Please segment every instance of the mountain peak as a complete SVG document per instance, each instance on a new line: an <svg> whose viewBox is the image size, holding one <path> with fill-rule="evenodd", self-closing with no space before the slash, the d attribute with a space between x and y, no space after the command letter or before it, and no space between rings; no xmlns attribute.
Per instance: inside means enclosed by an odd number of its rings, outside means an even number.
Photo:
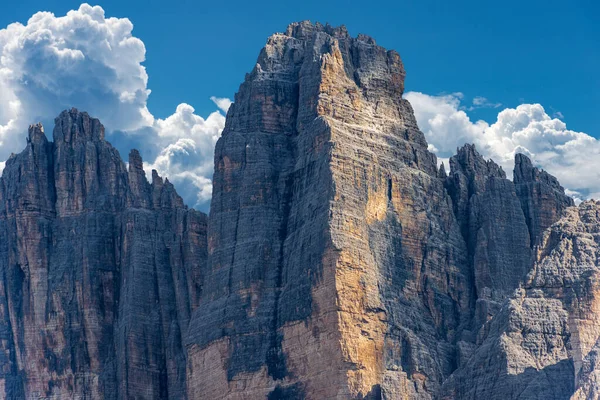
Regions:
<svg viewBox="0 0 600 400"><path fill-rule="evenodd" d="M303 21L297 22L289 24L286 30L285 35L300 39L305 39L318 32L323 32L335 37L342 38L349 38L350 36L345 24L338 27L334 27L327 23L324 25L319 22L313 23L307 19Z"/></svg>
<svg viewBox="0 0 600 400"><path fill-rule="evenodd" d="M42 124L38 122L39 123L33 124L31 124L28 129L28 142L35 143L37 143L41 141L47 141L47 140L45 136L44 129Z"/></svg>
<svg viewBox="0 0 600 400"><path fill-rule="evenodd" d="M492 160L486 160L477 150L475 144L466 143L462 147L457 149L457 154L450 158L450 167L451 171L457 171L459 170L469 176L478 175L487 176L494 176L502 179L506 178L506 175L502 168Z"/></svg>
<svg viewBox="0 0 600 400"><path fill-rule="evenodd" d="M143 161L141 156L138 150L136 149L131 149L130 153L129 154L129 169L130 171L135 170L142 170L143 172Z"/></svg>
<svg viewBox="0 0 600 400"><path fill-rule="evenodd" d="M53 139L55 143L71 143L83 141L104 141L105 135L105 129L98 119L90 117L87 112L81 112L75 108L69 110L63 110L55 120L55 127L53 133Z"/></svg>
<svg viewBox="0 0 600 400"><path fill-rule="evenodd" d="M526 156L516 155L515 180L510 181L498 164L481 156L474 145L466 144L450 160L449 174L430 151L408 101L403 96L405 71L398 52L380 47L367 35L350 36L346 28L301 21L270 37L237 93L216 146L210 217L185 207L169 179L153 169L148 183L139 151L130 150L128 169L116 149L104 140L104 128L98 120L76 109L63 111L56 120L53 144L46 141L41 124L31 125L27 149L7 162L0 185L0 320L10 329L0 329L0 390L5 398L120 398L136 392L147 398L196 399L334 399L459 398L463 399L568 398L577 377L592 374L600 348L596 318L598 283L598 205L589 202L575 210L555 178L536 168Z"/></svg>
<svg viewBox="0 0 600 400"><path fill-rule="evenodd" d="M544 183L555 190L562 193L564 190L557 178L551 175L547 172L545 170L534 167L531 159L524 154L516 152L515 157L514 180L515 184L539 181Z"/></svg>

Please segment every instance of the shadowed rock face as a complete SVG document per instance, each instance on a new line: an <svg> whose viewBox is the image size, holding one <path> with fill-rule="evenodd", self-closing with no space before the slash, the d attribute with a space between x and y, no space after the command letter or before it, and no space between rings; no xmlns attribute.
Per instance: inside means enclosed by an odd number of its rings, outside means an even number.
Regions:
<svg viewBox="0 0 600 400"><path fill-rule="evenodd" d="M574 200L570 197L565 195L564 189L559 183L557 179L545 171L533 167L529 158L522 154L516 154L515 159L514 180L516 192L521 202L522 206L530 233L532 246L538 243L544 231L556 221L563 213L566 208L574 205Z"/></svg>
<svg viewBox="0 0 600 400"><path fill-rule="evenodd" d="M450 161L449 175L437 162L418 128L410 105L403 97L405 71L398 53L381 48L366 34L352 38L345 29L302 22L270 37L236 95L216 150L210 217L185 207L171 184L154 173L148 183L139 152L132 150L127 167L105 138L101 122L73 109L57 117L53 143L47 140L40 125L31 126L26 150L8 160L0 182L0 391L6 398L179 399L501 399L594 398L598 390L596 301L598 204L585 203L577 209L553 176L535 168L525 156L517 154L513 182L495 162L483 158L472 145L464 145Z"/></svg>
<svg viewBox="0 0 600 400"><path fill-rule="evenodd" d="M249 395L260 398L292 390L308 398L378 397L382 391L392 396L407 387L413 393L429 394L453 368L453 341L460 325L467 323L471 297L466 248L433 156L416 124L411 107L402 97L405 71L398 54L376 45L373 39L363 35L352 39L345 29L304 23L292 24L285 33L272 36L236 96L215 154L214 192L209 223L209 252L205 288L189 329L188 387L196 398L242 398Z"/></svg>
<svg viewBox="0 0 600 400"><path fill-rule="evenodd" d="M115 149L104 140L104 129L99 121L74 109L63 113L55 120L54 141L48 142L41 125L30 126L27 149L7 161L0 183L0 328L1 363L0 378L1 397L14 398L185 398L185 352L181 338L187 329L191 311L197 305L200 287L200 267L206 259L206 216L185 207L171 184L155 175L151 185L145 178L139 153L132 150L128 171Z"/></svg>
<svg viewBox="0 0 600 400"><path fill-rule="evenodd" d="M564 217L543 232L536 250L534 266L520 288L505 302L497 315L488 324L487 333L467 364L455 372L446 382L442 391L447 399L507 399L598 399L600 394L600 369L597 363L600 343L600 325L598 321L600 278L599 262L600 252L600 202L588 201L579 206L567 209Z"/></svg>
<svg viewBox="0 0 600 400"><path fill-rule="evenodd" d="M466 363L485 331L487 322L525 278L532 265L532 232L557 219L568 201L551 179L532 167L526 182L537 189L519 191L494 162L484 160L472 146L465 146L452 158L450 176L439 168L416 124L410 104L402 98L405 72L398 54L384 49L367 36L350 37L345 29L303 22L269 38L252 72L247 75L228 114L226 127L216 147L214 185L208 236L209 252L204 289L188 333L188 387L190 396L198 398L436 398L442 384L459 366ZM542 224L530 211L543 204L550 211ZM555 190L557 205L548 197L540 199L537 193Z"/></svg>
<svg viewBox="0 0 600 400"><path fill-rule="evenodd" d="M450 160L450 176L447 180L447 187L452 199L456 216L469 249L469 260L475 279L475 287L478 299L501 300L516 288L529 270L531 261L530 236L525 217L513 183L507 179L503 170L491 160L487 161L477 152L474 145L465 145Z"/></svg>

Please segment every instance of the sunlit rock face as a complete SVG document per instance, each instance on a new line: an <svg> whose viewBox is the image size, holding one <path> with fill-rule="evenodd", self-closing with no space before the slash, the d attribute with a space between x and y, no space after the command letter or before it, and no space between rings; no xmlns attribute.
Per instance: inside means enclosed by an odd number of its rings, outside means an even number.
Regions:
<svg viewBox="0 0 600 400"><path fill-rule="evenodd" d="M186 398L185 376L186 360L182 339L188 325L192 309L197 305L200 291L200 268L206 260L206 215L186 208L170 183L155 175L151 185L145 178L139 153L132 150L128 169L114 148L104 140L104 129L98 120L74 109L64 112L56 119L52 142L48 142L41 125L30 126L27 149L7 161L0 183L0 345L0 397L12 399L65 398L115 399L134 398Z"/></svg>
<svg viewBox="0 0 600 400"><path fill-rule="evenodd" d="M405 72L398 53L381 48L369 36L350 37L345 29L304 22L290 25L285 33L272 35L237 94L215 154L215 174L208 235L208 260L203 292L188 333L188 390L191 397L224 398L434 398L440 395L441 385L458 367L468 361L487 322L524 279L532 266L532 243L547 225L557 220L570 200L546 173L521 164L517 187L494 162L484 160L473 146L464 146L452 160L449 177L441 170L417 126L410 104L402 98ZM536 194L551 192L559 206ZM542 202L549 211L535 214Z"/></svg>
<svg viewBox="0 0 600 400"><path fill-rule="evenodd" d="M403 95L405 71L398 53L381 48L367 35L350 36L346 29L301 22L270 38L237 93L215 151L215 168L210 216L186 207L170 182L154 173L148 183L140 154L132 149L127 166L105 138L102 123L77 110L65 111L56 120L51 143L40 125L31 125L27 148L7 161L0 184L0 398L175 399L566 399L598 398L597 321L599 204L587 201L577 208L554 177L534 167L528 158L517 153L512 182L494 161L484 159L473 145L465 144L450 161L450 171L438 167Z"/></svg>
<svg viewBox="0 0 600 400"><path fill-rule="evenodd" d="M397 393L404 388L428 394L425 383L433 390L452 370L453 347L436 342L453 343L458 327L467 323L471 298L466 249L435 161L416 123L409 103L402 98L405 71L397 53L377 46L372 38L362 35L352 39L345 29L304 23L292 24L285 33L273 35L262 50L255 67L243 83L228 114L226 127L216 147L214 187L209 226L209 253L203 293L189 331L188 387L194 396L242 398L250 393L261 397L289 393L315 398L378 397L382 391Z"/></svg>

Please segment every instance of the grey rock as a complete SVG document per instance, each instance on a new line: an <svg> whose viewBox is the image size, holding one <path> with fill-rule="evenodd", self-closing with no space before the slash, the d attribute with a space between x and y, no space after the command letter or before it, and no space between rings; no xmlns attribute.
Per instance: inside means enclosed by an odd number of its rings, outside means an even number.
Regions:
<svg viewBox="0 0 600 400"><path fill-rule="evenodd" d="M402 98L405 72L397 52L385 50L365 35L352 39L345 29L304 22L290 25L286 33L273 35L260 53L255 69L246 77L227 116L226 127L216 147L214 185L209 227L209 254L204 288L188 332L188 389L194 398L234 398L275 396L287 389L308 398L377 398L382 395L392 398L408 390L412 397L431 398L454 367L454 343L471 319L472 294L467 250L433 154L428 151L424 136L418 129L410 104Z"/></svg>
<svg viewBox="0 0 600 400"><path fill-rule="evenodd" d="M600 303L596 301L600 206L590 201L577 208L554 177L538 169L524 156L518 154L512 183L494 161L484 159L471 144L462 147L450 161L449 175L427 148L425 137L418 127L410 104L403 98L405 71L398 53L384 49L367 35L350 36L345 28L304 21L270 37L239 89L216 147L212 202L209 216L187 208L171 183L154 172L148 183L139 151L131 150L128 167L105 138L101 122L77 110L65 111L56 120L53 143L48 141L40 124L31 126L25 151L8 159L0 183L0 398L180 399L527 399L598 398L600 333L596 319Z"/></svg>
<svg viewBox="0 0 600 400"><path fill-rule="evenodd" d="M403 97L405 71L397 53L383 49L367 36L350 37L346 29L303 22L290 25L285 33L272 35L237 93L215 153L215 174L208 235L209 251L204 287L188 333L188 394L195 398L440 398L443 384L457 369L466 367L489 335L504 301L521 285L533 266L532 244L540 227L558 220L568 201L550 176L533 168L512 183L496 163L482 159L473 146L464 146L450 162L450 177L437 163L416 123L410 104ZM537 192L556 191L555 201L538 201ZM542 223L533 209L540 206L557 212L545 212Z"/></svg>
<svg viewBox="0 0 600 400"><path fill-rule="evenodd" d="M62 113L55 121L54 142L47 141L40 124L31 126L26 150L8 160L0 184L0 311L3 362L0 377L3 397L18 399L59 398L146 399L186 397L185 374L186 360L182 337L187 328L192 309L197 306L201 283L200 266L206 259L206 216L184 206L171 185L159 179L150 185L145 178L139 153L132 150L128 172L117 151L104 140L104 129L99 121L74 109Z"/></svg>
<svg viewBox="0 0 600 400"><path fill-rule="evenodd" d="M487 161L477 152L474 145L465 145L450 160L451 171L447 183L448 190L452 198L456 216L469 249L469 260L472 266L478 299L493 300L501 300L514 291L530 269L531 263L530 237L527 224L513 182L509 181L501 167L491 160Z"/></svg>
<svg viewBox="0 0 600 400"><path fill-rule="evenodd" d="M517 153L515 157L514 179L515 187L518 196L521 201L527 222L529 228L532 246L536 244L544 231L562 216L566 208L574 205L573 199L565 194L564 188L560 185L557 179L543 170L539 170L533 166L530 159L524 155Z"/></svg>
<svg viewBox="0 0 600 400"><path fill-rule="evenodd" d="M562 218L543 233L536 251L535 265L521 287L503 305L501 310L489 323L489 329L486 337L465 366L457 370L444 384L443 392L447 398L476 399L482 398L503 399L597 399L599 370L597 364L598 347L600 331L597 321L598 304L600 240L600 203L588 201L577 207L568 208Z"/></svg>

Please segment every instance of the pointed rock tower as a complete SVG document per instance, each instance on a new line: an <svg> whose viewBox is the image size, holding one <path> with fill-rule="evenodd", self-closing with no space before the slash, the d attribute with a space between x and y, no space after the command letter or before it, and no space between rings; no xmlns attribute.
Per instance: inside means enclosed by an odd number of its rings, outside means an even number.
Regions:
<svg viewBox="0 0 600 400"><path fill-rule="evenodd" d="M467 250L435 159L418 127L410 104L402 98L405 73L399 54L380 47L368 36L351 37L345 29L303 22L290 25L285 33L271 35L254 68L240 88L227 115L226 127L216 147L214 185L208 236L208 262L201 302L193 317L188 338L188 389L191 398L379 398L383 392L389 399L404 394L427 397L455 367L454 341L469 319L472 296Z"/></svg>
<svg viewBox="0 0 600 400"><path fill-rule="evenodd" d="M104 128L98 120L73 109L64 112L55 120L54 141L49 143L40 124L30 126L26 150L7 161L0 183L0 379L0 397L11 399L55 398L148 399L186 397L186 354L182 345L192 309L197 306L200 288L200 272L206 258L206 215L186 208L170 183L148 184L142 169L142 161L137 150L131 153L128 172L116 149L104 140Z"/></svg>

